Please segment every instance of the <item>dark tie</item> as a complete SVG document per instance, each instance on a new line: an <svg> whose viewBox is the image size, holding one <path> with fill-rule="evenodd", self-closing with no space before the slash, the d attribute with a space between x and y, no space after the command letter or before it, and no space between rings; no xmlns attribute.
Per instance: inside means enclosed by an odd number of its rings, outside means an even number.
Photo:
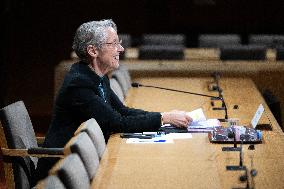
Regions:
<svg viewBox="0 0 284 189"><path fill-rule="evenodd" d="M102 77L100 83L98 87L100 95L104 100L106 103L106 97L104 89L104 84L103 79Z"/></svg>

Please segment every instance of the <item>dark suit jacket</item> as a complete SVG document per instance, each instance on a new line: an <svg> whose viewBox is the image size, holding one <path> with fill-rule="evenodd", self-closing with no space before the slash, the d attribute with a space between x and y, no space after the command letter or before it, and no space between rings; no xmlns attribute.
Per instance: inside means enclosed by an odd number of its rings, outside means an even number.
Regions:
<svg viewBox="0 0 284 189"><path fill-rule="evenodd" d="M161 124L161 115L157 112L148 112L141 110L125 107L111 89L110 86L108 77L103 77L105 85L106 98L107 102L105 102L99 94L98 88L101 78L92 71L86 64L80 62L74 64L71 68L70 72L66 75L62 86L58 94L55 104L51 126L48 131L44 145L46 147L63 147L73 135L76 130L81 123L91 118L95 118L102 130L107 141L111 133L120 132L137 132L158 130Z"/></svg>
<svg viewBox="0 0 284 189"><path fill-rule="evenodd" d="M52 117L52 121L44 142L43 147L63 147L70 140L74 133L81 123L91 118L95 118L102 130L106 141L106 143L111 133L120 132L137 132L158 130L161 123L161 114L158 112L148 112L141 110L129 108L123 105L122 103L110 88L109 80L107 77L103 77L105 85L106 102L100 97L98 88L101 78L92 71L86 64L81 62L73 64L70 71L66 76L56 99ZM58 161L58 158L40 158L37 167L35 176L36 182L46 177L50 168Z"/></svg>

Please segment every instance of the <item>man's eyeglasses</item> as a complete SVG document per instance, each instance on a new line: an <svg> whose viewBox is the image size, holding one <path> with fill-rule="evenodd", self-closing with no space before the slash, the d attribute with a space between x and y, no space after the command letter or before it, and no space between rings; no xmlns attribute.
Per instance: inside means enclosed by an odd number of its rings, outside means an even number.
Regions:
<svg viewBox="0 0 284 189"><path fill-rule="evenodd" d="M111 42L105 43L103 44L110 45L113 47L117 47L117 48L121 46L122 46L122 41L121 38L118 42L114 41L116 42Z"/></svg>

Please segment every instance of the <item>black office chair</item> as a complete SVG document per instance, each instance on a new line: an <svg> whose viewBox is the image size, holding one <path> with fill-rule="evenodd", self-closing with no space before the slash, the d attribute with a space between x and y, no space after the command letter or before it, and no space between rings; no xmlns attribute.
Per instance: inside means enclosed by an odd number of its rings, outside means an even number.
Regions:
<svg viewBox="0 0 284 189"><path fill-rule="evenodd" d="M5 172L6 182L9 188L28 189L35 185L35 169L37 166L38 157L63 157L63 148L42 148L38 147L37 141L29 115L25 106L22 101L18 101L5 107L0 110L0 117L2 126L0 130L1 141L1 149L3 156L3 160Z"/></svg>
<svg viewBox="0 0 284 189"><path fill-rule="evenodd" d="M179 46L185 47L186 45L186 38L184 34L146 34L142 35L142 44L145 45L157 45L166 46L170 45Z"/></svg>
<svg viewBox="0 0 284 189"><path fill-rule="evenodd" d="M202 34L198 36L199 47L204 48L219 48L225 46L234 46L241 45L241 39L239 35L237 34Z"/></svg>
<svg viewBox="0 0 284 189"><path fill-rule="evenodd" d="M145 46L140 46L139 51L139 59L144 60L153 60L157 59L162 60L180 60L184 59L184 47L182 46L176 46L170 45L172 46L154 45L156 46L148 45L143 45Z"/></svg>
<svg viewBox="0 0 284 189"><path fill-rule="evenodd" d="M265 60L266 58L266 48L262 46L230 46L228 47L224 47L220 48L220 59L223 60Z"/></svg>
<svg viewBox="0 0 284 189"><path fill-rule="evenodd" d="M256 34L251 34L253 35L249 35L249 44L252 45L259 45L264 46L268 48L275 48L284 47L284 36L282 35L276 35Z"/></svg>

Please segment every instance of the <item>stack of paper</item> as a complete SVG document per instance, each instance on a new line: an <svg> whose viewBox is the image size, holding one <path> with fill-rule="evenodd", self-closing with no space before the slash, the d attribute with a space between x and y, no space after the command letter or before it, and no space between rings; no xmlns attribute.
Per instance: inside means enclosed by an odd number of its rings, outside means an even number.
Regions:
<svg viewBox="0 0 284 189"><path fill-rule="evenodd" d="M206 119L205 115L204 114L202 109L200 108L198 109L197 109L187 113L187 115L188 115L193 119L192 123L188 126L188 131L191 132L211 132L213 127L221 125L219 120L217 119Z"/></svg>
<svg viewBox="0 0 284 189"><path fill-rule="evenodd" d="M188 114L193 120L191 124L187 126L189 127L187 129L188 131L189 132L211 132L213 127L217 126L221 126L221 124L219 120L217 119L206 119L206 118L201 107L197 109L190 112L187 112L187 116ZM169 124L166 124L162 126L164 127L169 128L175 127Z"/></svg>

